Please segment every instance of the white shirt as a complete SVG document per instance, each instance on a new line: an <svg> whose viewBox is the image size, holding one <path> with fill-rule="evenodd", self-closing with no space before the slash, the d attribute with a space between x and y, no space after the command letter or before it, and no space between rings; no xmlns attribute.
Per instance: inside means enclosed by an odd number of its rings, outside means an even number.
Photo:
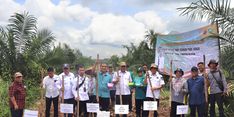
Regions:
<svg viewBox="0 0 234 117"><path fill-rule="evenodd" d="M124 72L118 71L116 72L115 73L113 79L113 81L116 81L118 76L117 73L117 72L119 73L119 77L120 77L119 81L116 85L116 95L120 95L120 91L121 93L121 95L130 95L130 86L129 88L128 83L132 82L132 80L130 72L126 71Z"/></svg>
<svg viewBox="0 0 234 117"><path fill-rule="evenodd" d="M62 73L58 76L60 77L59 82L59 89L63 88L62 87L62 75L64 78L64 99L67 99L74 98L74 97L72 93L72 82L74 79L74 74L70 72L68 73L70 74L66 75L63 73ZM62 91L61 94L63 93Z"/></svg>
<svg viewBox="0 0 234 117"><path fill-rule="evenodd" d="M85 101L89 100L88 92L89 90L88 81L89 83L89 78L85 76L81 77L82 76L78 76L79 78L79 84L78 86L77 80L77 76L73 81L73 83L72 92L76 99L78 97L77 93L77 89L79 88L79 100L81 101ZM83 81L85 82L80 86L80 89L79 86Z"/></svg>
<svg viewBox="0 0 234 117"><path fill-rule="evenodd" d="M43 82L43 88L45 88L46 92L45 96L48 98L53 98L58 96L59 94L59 89L56 83L58 83L59 77L58 75L54 75L51 79L49 76L44 77Z"/></svg>
<svg viewBox="0 0 234 117"><path fill-rule="evenodd" d="M152 86L153 87L158 87L165 84L164 80L163 79L162 75L160 75L157 71L156 74L150 74L149 76L151 80ZM150 86L149 79L147 79L147 86L146 97L148 97L153 98L152 91ZM160 89L158 90L154 90L153 92L155 96L156 99L159 99L160 95Z"/></svg>

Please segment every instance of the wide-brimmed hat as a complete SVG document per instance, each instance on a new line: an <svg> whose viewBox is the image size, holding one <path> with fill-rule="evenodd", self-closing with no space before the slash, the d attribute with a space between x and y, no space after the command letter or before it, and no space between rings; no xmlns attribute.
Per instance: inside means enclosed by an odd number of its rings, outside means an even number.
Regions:
<svg viewBox="0 0 234 117"><path fill-rule="evenodd" d="M120 62L120 64L118 65L123 66L127 66L126 62Z"/></svg>
<svg viewBox="0 0 234 117"><path fill-rule="evenodd" d="M217 67L218 63L216 60L212 59L209 61L208 67L209 66L211 65L209 64L216 64Z"/></svg>
<svg viewBox="0 0 234 117"><path fill-rule="evenodd" d="M158 66L154 63L152 63L150 67L150 70L152 68L156 68L157 70Z"/></svg>
<svg viewBox="0 0 234 117"><path fill-rule="evenodd" d="M22 77L23 76L22 73L18 72L17 71L14 75L15 79L17 77Z"/></svg>
<svg viewBox="0 0 234 117"><path fill-rule="evenodd" d="M174 72L175 75L177 71L178 72L181 72L182 75L184 75L184 71L180 68L177 68Z"/></svg>

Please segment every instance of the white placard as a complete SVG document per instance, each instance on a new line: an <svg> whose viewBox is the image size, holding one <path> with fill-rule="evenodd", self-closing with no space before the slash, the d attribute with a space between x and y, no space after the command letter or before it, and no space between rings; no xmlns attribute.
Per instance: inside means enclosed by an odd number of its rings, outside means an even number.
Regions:
<svg viewBox="0 0 234 117"><path fill-rule="evenodd" d="M97 117L110 117L110 112L108 111L98 111L97 113Z"/></svg>
<svg viewBox="0 0 234 117"><path fill-rule="evenodd" d="M157 101L144 101L143 104L143 110L152 110L150 111L154 110L157 110Z"/></svg>
<svg viewBox="0 0 234 117"><path fill-rule="evenodd" d="M176 113L177 115L188 114L188 105L178 105L177 108Z"/></svg>
<svg viewBox="0 0 234 117"><path fill-rule="evenodd" d="M115 114L128 114L129 112L129 105L115 105Z"/></svg>
<svg viewBox="0 0 234 117"><path fill-rule="evenodd" d="M87 112L98 113L96 112L100 111L99 104L97 103L86 103L87 108Z"/></svg>
<svg viewBox="0 0 234 117"><path fill-rule="evenodd" d="M38 111L30 110L25 109L24 112L24 117L38 117Z"/></svg>
<svg viewBox="0 0 234 117"><path fill-rule="evenodd" d="M69 104L61 103L60 106L60 112L63 113L73 113L73 104Z"/></svg>

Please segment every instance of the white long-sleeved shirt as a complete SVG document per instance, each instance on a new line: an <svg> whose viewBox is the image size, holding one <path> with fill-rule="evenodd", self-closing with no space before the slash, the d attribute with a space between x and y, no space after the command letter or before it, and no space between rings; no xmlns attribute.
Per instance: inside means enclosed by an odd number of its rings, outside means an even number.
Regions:
<svg viewBox="0 0 234 117"><path fill-rule="evenodd" d="M45 95L48 99L49 98L53 98L58 96L59 94L59 89L57 83L58 83L59 77L58 75L54 75L52 78L48 76L44 77L43 82L43 89L44 87L46 92Z"/></svg>
<svg viewBox="0 0 234 117"><path fill-rule="evenodd" d="M73 72L72 74L70 71L68 75L65 75L65 73L61 73L59 76L59 83L58 88L61 89L62 87L62 77L64 77L64 99L67 99L74 98L73 94L72 93L72 81L73 81L75 76L74 76ZM61 91L61 97L62 95L63 91L62 93Z"/></svg>
<svg viewBox="0 0 234 117"><path fill-rule="evenodd" d="M83 77L79 76L74 79L73 82L72 92L76 99L78 97L77 90L79 89L79 100L81 101L85 101L89 100L89 96L88 94L89 88L88 84L89 82L89 78L84 75ZM80 86L80 89L79 86L83 81L85 82ZM78 77L79 79L79 84L77 81Z"/></svg>
<svg viewBox="0 0 234 117"><path fill-rule="evenodd" d="M158 87L164 85L165 83L163 79L162 75L161 75L157 72L154 74L149 74L150 80L151 78L152 87ZM153 97L153 96L149 81L149 79L147 79L147 86L146 97L154 98ZM156 90L153 91L153 92L155 96L156 99L159 99L160 95L160 89Z"/></svg>
<svg viewBox="0 0 234 117"><path fill-rule="evenodd" d="M116 81L118 76L117 73L117 72L119 73L119 77L120 77L119 81L116 85L116 95L120 95L120 91L121 93L121 95L130 95L130 88L128 84L128 83L132 82L132 80L130 72L126 71L124 72L118 71L116 72L115 73L113 79L113 81Z"/></svg>

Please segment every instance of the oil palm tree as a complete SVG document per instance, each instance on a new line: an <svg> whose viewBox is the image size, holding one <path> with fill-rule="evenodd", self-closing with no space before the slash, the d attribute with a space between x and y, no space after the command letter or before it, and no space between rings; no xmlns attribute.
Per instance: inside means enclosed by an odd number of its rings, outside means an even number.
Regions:
<svg viewBox="0 0 234 117"><path fill-rule="evenodd" d="M39 66L37 65L41 64L37 62L41 59L46 52L46 51L50 49L50 44L53 42L54 38L53 34L48 30L46 29L38 30L36 25L37 21L35 17L25 12L26 13L19 14L21 13L16 13L9 18L9 23L5 28L1 27L0 30L0 55L2 56L1 63L2 68L1 71L4 69L8 69L11 73L11 74L16 71L24 71L26 74L28 69L33 65Z"/></svg>

